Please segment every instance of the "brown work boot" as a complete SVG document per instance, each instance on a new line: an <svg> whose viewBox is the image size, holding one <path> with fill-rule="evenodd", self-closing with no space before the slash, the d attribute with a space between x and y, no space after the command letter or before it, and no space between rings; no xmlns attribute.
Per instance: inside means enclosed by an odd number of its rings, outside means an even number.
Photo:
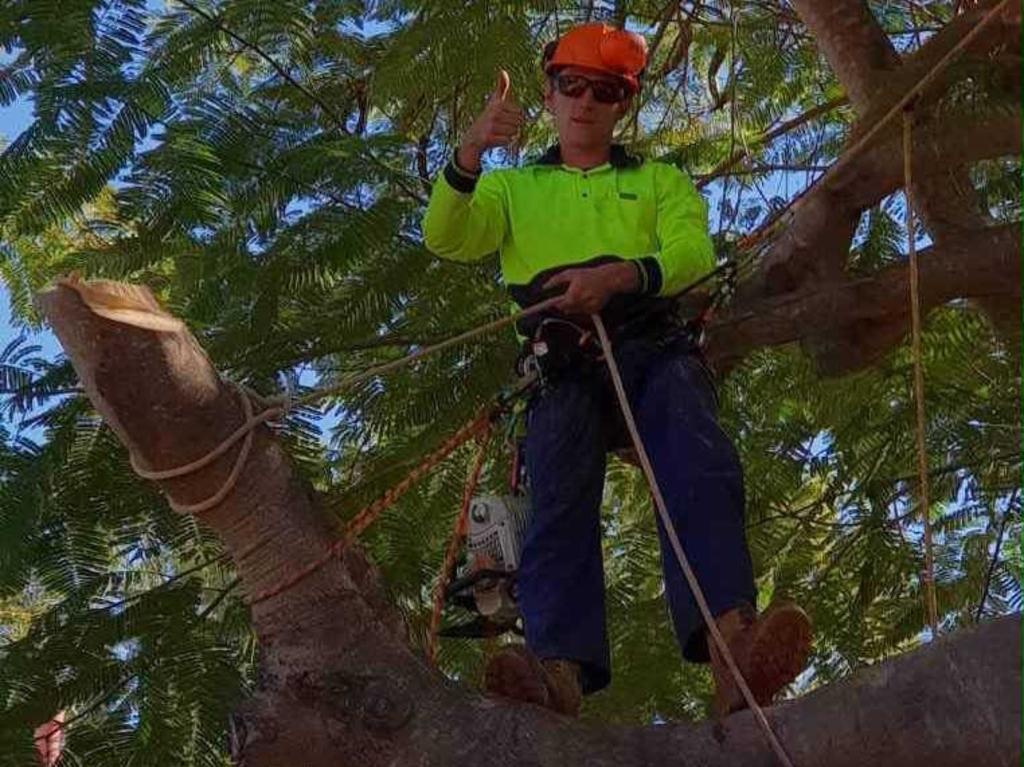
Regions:
<svg viewBox="0 0 1024 767"><path fill-rule="evenodd" d="M485 671L484 688L490 694L536 704L565 715L574 717L578 715L582 696L578 664L568 660L539 660L523 646L513 645L502 649L488 661Z"/></svg>
<svg viewBox="0 0 1024 767"><path fill-rule="evenodd" d="M758 704L764 706L770 705L776 694L803 670L810 650L812 634L810 619L800 608L788 601L771 605L761 616L756 616L751 606L739 607L723 614L716 619L716 623L739 669ZM722 718L747 706L737 683L709 633L708 642L715 687L713 706L716 717Z"/></svg>

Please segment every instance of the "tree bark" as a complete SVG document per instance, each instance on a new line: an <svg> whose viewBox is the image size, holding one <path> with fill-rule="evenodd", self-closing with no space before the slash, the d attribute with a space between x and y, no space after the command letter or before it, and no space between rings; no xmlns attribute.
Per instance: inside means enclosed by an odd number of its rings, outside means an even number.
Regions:
<svg viewBox="0 0 1024 767"><path fill-rule="evenodd" d="M867 108L892 71L900 66L899 55L875 19L865 0L792 0L792 5L814 38L816 43L849 95L851 103L860 113Z"/></svg>
<svg viewBox="0 0 1024 767"><path fill-rule="evenodd" d="M794 291L741 302L728 314L709 326L707 354L718 371L726 371L751 351L764 347L799 342L817 361L822 374L839 375L866 368L905 337L910 328L908 270L904 264L895 264L867 277L844 276L833 281L818 281ZM1001 298L1019 303L1021 298L1020 229L1016 224L947 236L942 243L920 251L920 300L923 314L956 298Z"/></svg>
<svg viewBox="0 0 1024 767"><path fill-rule="evenodd" d="M259 685L241 712L241 763L250 767L316 767L406 765L612 765L774 765L774 760L749 712L733 715L721 729L710 723L611 728L563 718L535 707L489 700L440 676L409 645L396 610L383 599L377 572L356 545L295 586L253 606L252 622L261 644ZM801 767L1016 765L1020 754L1019 615L964 630L906 655L860 671L854 677L767 712L795 764ZM236 390L222 381L190 332L164 313L147 293L135 293L130 317L103 309L116 287L62 284L40 296L39 303L74 366L92 403L141 464L158 470L183 465L207 453L243 421ZM277 584L328 548L336 534L318 509L316 495L295 471L268 429L260 425L236 486L221 504L200 517L220 536L232 557L249 598ZM195 502L220 488L240 449L236 446L204 470L162 484L164 491L178 502Z"/></svg>

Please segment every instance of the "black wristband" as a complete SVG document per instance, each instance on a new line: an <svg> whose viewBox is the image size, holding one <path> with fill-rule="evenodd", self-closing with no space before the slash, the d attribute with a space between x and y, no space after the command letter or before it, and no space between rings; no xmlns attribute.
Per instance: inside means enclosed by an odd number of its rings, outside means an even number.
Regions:
<svg viewBox="0 0 1024 767"><path fill-rule="evenodd" d="M458 164L454 153L452 157L446 165L444 169L444 176L446 181L457 191L464 193L469 193L474 190L480 175L479 171L475 172L469 171L463 168Z"/></svg>
<svg viewBox="0 0 1024 767"><path fill-rule="evenodd" d="M654 256L648 256L640 259L635 262L643 273L643 278L641 282L641 295L658 295L662 289L663 279L660 264Z"/></svg>
<svg viewBox="0 0 1024 767"><path fill-rule="evenodd" d="M634 292L641 295L645 295L647 290L647 272L642 263L638 259L630 262L635 270L637 278L637 285Z"/></svg>

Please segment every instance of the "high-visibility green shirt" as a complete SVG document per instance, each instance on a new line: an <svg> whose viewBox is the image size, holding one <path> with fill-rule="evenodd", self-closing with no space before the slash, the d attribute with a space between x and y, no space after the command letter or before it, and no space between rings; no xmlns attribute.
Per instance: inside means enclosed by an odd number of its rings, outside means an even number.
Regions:
<svg viewBox="0 0 1024 767"><path fill-rule="evenodd" d="M585 171L563 165L556 144L539 162L521 167L489 171L478 178L450 163L435 183L423 223L426 248L442 258L466 262L475 261L495 252L499 253L503 277L508 287L525 286L540 273L606 256L641 261L641 293L669 296L715 268L705 203L686 174L670 164L640 160L614 145L610 162Z"/></svg>

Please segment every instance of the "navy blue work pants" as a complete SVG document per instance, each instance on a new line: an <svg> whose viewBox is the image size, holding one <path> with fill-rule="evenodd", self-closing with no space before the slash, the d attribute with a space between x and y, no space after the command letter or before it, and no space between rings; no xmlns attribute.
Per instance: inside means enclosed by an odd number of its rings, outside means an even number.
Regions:
<svg viewBox="0 0 1024 767"><path fill-rule="evenodd" d="M603 362L585 372L567 372L548 382L529 404L525 453L533 511L525 539L517 581L527 645L539 658L573 659L582 665L584 693L600 690L610 682L610 661L605 615L605 596L599 515L608 449L621 437L618 403ZM699 360L684 343L667 349L639 339L617 344L615 351L629 400L676 531L714 616L756 598L744 529L744 492L741 468L734 446L717 423L714 387ZM676 636L685 658L698 662L708 660L704 623L659 518L658 528L667 598Z"/></svg>

